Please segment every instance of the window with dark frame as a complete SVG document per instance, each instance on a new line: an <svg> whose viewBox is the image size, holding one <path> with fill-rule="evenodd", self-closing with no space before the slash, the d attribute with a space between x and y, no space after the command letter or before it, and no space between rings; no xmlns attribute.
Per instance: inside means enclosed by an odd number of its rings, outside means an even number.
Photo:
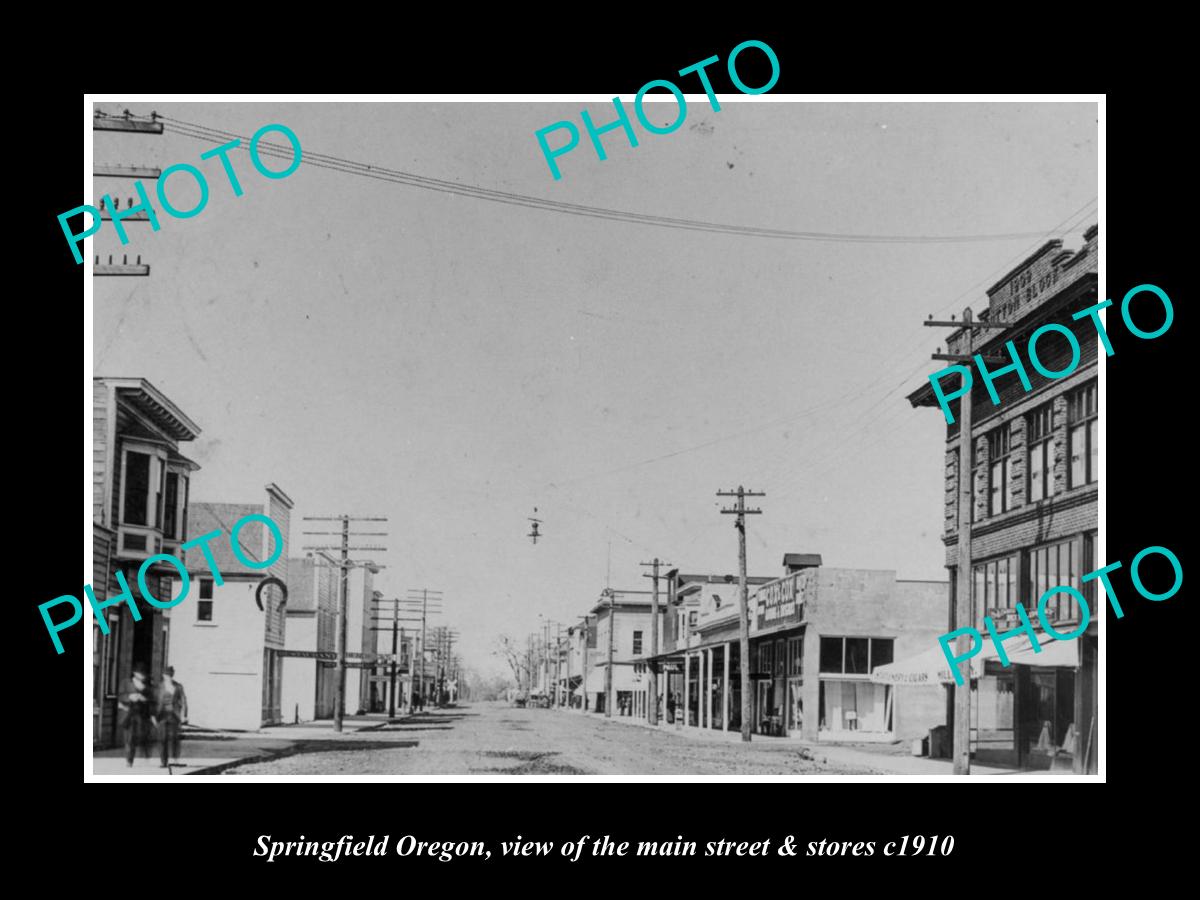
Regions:
<svg viewBox="0 0 1200 900"><path fill-rule="evenodd" d="M987 433L989 457L988 487L989 495L989 515L995 516L1010 509L1010 486L1012 482L1015 459L1011 453L1011 427L1007 423Z"/></svg>
<svg viewBox="0 0 1200 900"><path fill-rule="evenodd" d="M894 658L894 638L844 637L820 637L820 659L819 670L821 674L869 675L875 667L891 663Z"/></svg>
<svg viewBox="0 0 1200 900"><path fill-rule="evenodd" d="M1067 395L1068 450L1069 464L1069 487L1076 487L1095 482L1098 477L1098 431L1097 382L1093 381Z"/></svg>
<svg viewBox="0 0 1200 900"><path fill-rule="evenodd" d="M150 458L148 454L127 450L125 457L125 467L123 487L124 500L122 519L122 524L147 525L147 509L150 486Z"/></svg>
<svg viewBox="0 0 1200 900"><path fill-rule="evenodd" d="M633 646L632 653L635 655L640 655L643 651L643 632L639 630L635 630L633 633Z"/></svg>
<svg viewBox="0 0 1200 900"><path fill-rule="evenodd" d="M213 601L210 599L202 599L197 601L197 622L211 622L213 619Z"/></svg>

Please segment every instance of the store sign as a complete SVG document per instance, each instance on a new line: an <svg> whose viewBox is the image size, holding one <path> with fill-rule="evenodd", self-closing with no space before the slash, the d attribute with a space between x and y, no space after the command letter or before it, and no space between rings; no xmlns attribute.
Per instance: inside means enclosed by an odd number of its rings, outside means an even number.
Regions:
<svg viewBox="0 0 1200 900"><path fill-rule="evenodd" d="M803 611L803 592L798 580L802 573L797 573L780 580L761 585L756 594L757 601L756 630L762 630L784 623L801 621Z"/></svg>

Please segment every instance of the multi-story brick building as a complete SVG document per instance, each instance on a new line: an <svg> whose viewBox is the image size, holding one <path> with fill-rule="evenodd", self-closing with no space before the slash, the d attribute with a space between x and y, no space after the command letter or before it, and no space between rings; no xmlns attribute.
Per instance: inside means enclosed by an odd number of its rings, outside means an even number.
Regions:
<svg viewBox="0 0 1200 900"><path fill-rule="evenodd" d="M292 500L276 485L268 483L263 504L192 503L188 511L189 527L194 536L216 531L221 535L208 543L223 583L219 585L201 554L187 564L192 587L187 600L168 611L173 624L172 661L178 680L186 687L191 722L210 728L248 730L283 722L282 689L286 626L286 593L275 584L259 585L270 577L288 585L288 548ZM256 562L275 561L267 568L247 566L232 550L232 528L243 518L251 514L266 515L277 525L283 537L283 548L278 548L270 531L261 521L249 521L237 531L241 556ZM177 596L181 586L174 582L172 596Z"/></svg>
<svg viewBox="0 0 1200 900"><path fill-rule="evenodd" d="M1009 328L973 328L972 352L1007 358L1006 341L1014 342L1033 388L1027 391L1015 371L997 377L994 384L1000 403L992 401L980 372L973 367L972 432L964 453L960 425L961 398L949 403L955 422L947 427L945 454L944 541L951 588L949 629L970 625L983 629L982 618L989 614L1001 630L1021 624L1015 617L1015 604L1022 603L1039 634L1044 634L1035 611L1039 599L1050 586L1069 585L1081 591L1093 612L1096 608L1095 582L1082 583L1081 576L1097 568L1098 336L1090 317L1074 320L1071 315L1097 303L1097 227L1086 230L1080 250L1064 250L1060 240L1049 241L987 290L988 304L977 319L1008 324ZM1052 654L1021 655L1022 662L1005 667L990 659L972 686L971 750L978 759L1040 769L1070 759L1075 772L1097 771L1097 621L1094 614L1084 635ZM958 562L958 478L964 455L971 477L972 616L969 623L956 623L954 595ZM1080 351L1077 368L1055 380L1041 375L1031 363L1027 347L1032 332L1049 323L1064 326L1073 333ZM1051 331L1040 337L1036 352L1042 367L1053 372L1068 370L1075 351L1064 335ZM1048 604L1048 619L1059 633L1072 633L1082 618L1076 601L1061 593ZM908 397L913 406L940 406L928 380ZM967 336L962 328L949 337L948 353L963 354ZM952 697L947 697L948 716L953 719ZM993 372L1005 363L993 362L987 366Z"/></svg>
<svg viewBox="0 0 1200 900"><path fill-rule="evenodd" d="M107 635L93 622L93 744L104 748L116 743L117 693L136 665L143 665L155 682L166 664L170 637L167 612L151 606L140 598L137 575L143 562L160 552L183 558L182 544L188 541L187 511L190 476L199 466L179 453L179 443L196 439L201 430L179 409L144 378L97 377L93 379L93 588L97 601L118 597L122 591L115 574L120 571L133 592L141 619L135 621L125 602L104 610ZM156 561L146 570L146 585L158 600L173 596L167 583L177 572L171 565Z"/></svg>

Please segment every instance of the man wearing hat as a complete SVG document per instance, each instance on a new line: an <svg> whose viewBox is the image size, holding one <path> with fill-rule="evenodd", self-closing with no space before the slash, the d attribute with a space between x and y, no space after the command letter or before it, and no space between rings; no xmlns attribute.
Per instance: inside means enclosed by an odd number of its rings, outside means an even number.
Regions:
<svg viewBox="0 0 1200 900"><path fill-rule="evenodd" d="M149 757L151 688L145 664L135 663L131 677L125 680L118 695L118 705L119 715L118 726L124 730L127 765L132 768L136 749L140 745L145 756Z"/></svg>
<svg viewBox="0 0 1200 900"><path fill-rule="evenodd" d="M163 676L156 693L155 714L159 727L161 744L161 767L168 767L168 758L176 765L180 765L180 725L187 722L188 715L186 695L182 684L174 680L174 668L168 665L164 670Z"/></svg>

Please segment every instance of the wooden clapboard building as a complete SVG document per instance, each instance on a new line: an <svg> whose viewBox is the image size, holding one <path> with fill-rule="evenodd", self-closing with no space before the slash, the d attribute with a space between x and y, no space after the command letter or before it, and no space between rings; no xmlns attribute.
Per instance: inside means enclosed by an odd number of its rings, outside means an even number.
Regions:
<svg viewBox="0 0 1200 900"><path fill-rule="evenodd" d="M191 474L200 467L179 452L180 443L194 440L201 431L175 404L143 378L94 377L93 381L93 590L98 601L117 597L122 592L115 575L120 570L133 592L142 619L135 622L126 603L108 607L103 613L108 635L93 621L93 746L106 747L121 741L116 733L117 691L136 665L143 665L155 682L160 676L170 649L168 616L142 600L138 591L138 569L147 558L164 552L183 559L181 545L187 541L187 509ZM177 574L173 567L156 562L147 570L146 585L159 600L171 597L168 581Z"/></svg>

